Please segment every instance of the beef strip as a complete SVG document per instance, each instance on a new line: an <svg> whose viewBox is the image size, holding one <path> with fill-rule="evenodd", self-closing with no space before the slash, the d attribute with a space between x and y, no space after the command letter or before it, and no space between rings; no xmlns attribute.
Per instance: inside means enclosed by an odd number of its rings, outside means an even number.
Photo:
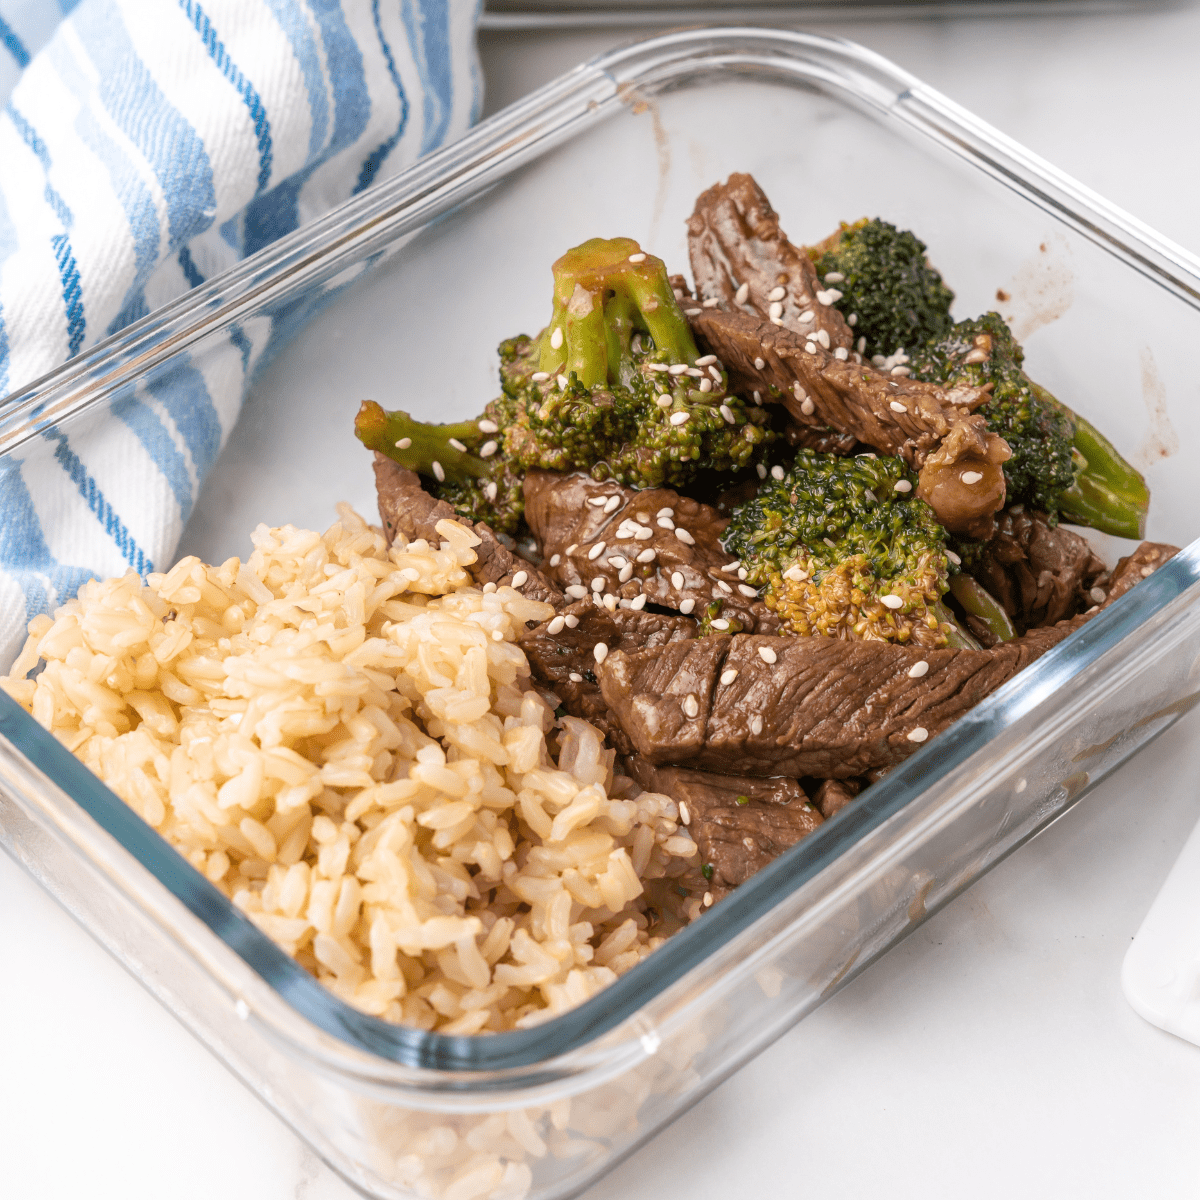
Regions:
<svg viewBox="0 0 1200 1200"><path fill-rule="evenodd" d="M701 615L713 600L723 600L721 617L738 621L742 628L770 632L779 628L777 617L757 598L757 592L722 568L735 562L719 542L729 522L711 507L665 488L637 490L610 482L598 482L584 474L562 475L534 470L525 479L526 519L536 537L553 583L575 599L596 592L627 606L640 596L660 607ZM652 556L651 562L638 561L639 557Z"/></svg>
<svg viewBox="0 0 1200 1200"><path fill-rule="evenodd" d="M687 223L689 258L701 305L746 313L802 335L821 337L829 348L851 350L854 335L834 303L841 295L824 290L808 253L792 244L780 228L779 219L764 192L749 174L732 174L725 184L717 184L701 194ZM737 292L743 284L747 291L739 303Z"/></svg>
<svg viewBox="0 0 1200 1200"><path fill-rule="evenodd" d="M1132 554L1121 558L1109 576L1101 578L1096 585L1107 595L1101 607L1115 601L1160 567L1169 559L1179 552L1179 548L1169 544L1142 542Z"/></svg>
<svg viewBox="0 0 1200 1200"><path fill-rule="evenodd" d="M596 670L602 694L638 753L656 765L679 763L715 771L844 779L896 765L1088 620L1099 606L1085 614L988 650L930 650L893 644L811 637L718 636L669 645L655 652L612 653ZM1107 604L1171 556L1172 547L1144 546L1115 570Z"/></svg>
<svg viewBox="0 0 1200 1200"><path fill-rule="evenodd" d="M980 539L991 535L991 515L1004 504L1003 462L1011 455L1006 442L986 429L984 418L972 411L987 398L986 390L972 387L948 388L882 372L872 366L838 358L823 347L795 333L749 315L711 310L689 310L689 320L702 348L718 356L729 373L732 392L782 402L795 423L812 431L795 437L827 437L829 429L884 453L898 455L921 474L921 491L947 528ZM969 485L962 482L962 475L969 470L982 477Z"/></svg>
<svg viewBox="0 0 1200 1200"><path fill-rule="evenodd" d="M823 818L809 802L801 786L793 778L752 779L674 767L656 767L643 758L633 757L625 761L624 769L644 790L665 793L679 803L681 817L699 848L701 864L711 867L711 875L696 890L707 890L715 900L742 883L821 824Z"/></svg>
<svg viewBox="0 0 1200 1200"><path fill-rule="evenodd" d="M975 578L998 600L1020 631L1057 623L1106 598L1103 590L1091 593L1106 568L1085 539L1061 526L1051 526L1045 513L1008 510L998 515L996 531L973 571Z"/></svg>
<svg viewBox="0 0 1200 1200"><path fill-rule="evenodd" d="M824 818L829 819L844 808L857 796L860 786L857 780L850 779L846 780L826 779L819 786L813 797L813 803Z"/></svg>

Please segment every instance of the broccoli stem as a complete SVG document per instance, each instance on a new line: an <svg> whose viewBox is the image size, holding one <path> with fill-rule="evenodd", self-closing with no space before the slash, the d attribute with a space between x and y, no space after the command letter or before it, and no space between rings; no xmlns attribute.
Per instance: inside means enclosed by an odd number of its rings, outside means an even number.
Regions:
<svg viewBox="0 0 1200 1200"><path fill-rule="evenodd" d="M486 440L476 420L442 425L419 422L403 411L387 412L374 401L363 401L355 420L355 432L364 445L385 454L401 465L426 476L457 482L486 477L493 469L493 464L471 452ZM449 443L453 437L468 449L462 452ZM435 465L441 468L442 474L439 478Z"/></svg>
<svg viewBox="0 0 1200 1200"><path fill-rule="evenodd" d="M634 369L631 341L636 332L647 333L672 362L694 363L698 353L687 320L678 306L662 260L642 252L637 242L628 238L606 239L594 238L566 252L553 264L554 294L552 317L540 343L539 368L550 374L573 374L588 389L606 383L630 384Z"/></svg>
<svg viewBox="0 0 1200 1200"><path fill-rule="evenodd" d="M982 646L969 632L962 628L955 616L945 604L940 601L930 606L929 610L939 622L950 626L947 643L947 648L981 650Z"/></svg>
<svg viewBox="0 0 1200 1200"><path fill-rule="evenodd" d="M1064 413L1072 427L1072 443L1078 468L1074 484L1060 495L1059 505L1062 515L1073 522L1116 536L1137 540L1144 536L1150 493L1144 479L1091 423L1074 412L1041 386L1030 381L1032 389L1039 397L1056 406Z"/></svg>
<svg viewBox="0 0 1200 1200"><path fill-rule="evenodd" d="M964 572L958 572L950 577L949 590L966 615L982 621L988 630L1001 642L1014 640L1018 635L1008 615L998 601L972 577Z"/></svg>

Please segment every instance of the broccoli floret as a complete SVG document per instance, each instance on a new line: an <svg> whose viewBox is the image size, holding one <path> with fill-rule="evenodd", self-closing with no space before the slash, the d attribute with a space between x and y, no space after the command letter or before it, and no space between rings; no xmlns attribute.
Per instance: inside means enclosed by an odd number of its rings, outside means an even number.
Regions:
<svg viewBox="0 0 1200 1200"><path fill-rule="evenodd" d="M764 603L780 615L785 628L792 633L937 646L950 644L954 628L940 600L949 586L946 534L929 506L915 495L916 480L900 458L865 455L849 458L802 449L782 479L767 478L754 499L734 510L724 546L739 558L749 583L763 590Z"/></svg>
<svg viewBox="0 0 1200 1200"><path fill-rule="evenodd" d="M889 356L902 349L909 351L945 334L953 324L949 314L954 295L925 257L926 245L913 235L882 220L861 220L852 225L843 224L840 230L811 251L818 274L826 285L841 293L834 302L860 338L865 338L864 354L868 357Z"/></svg>
<svg viewBox="0 0 1200 1200"><path fill-rule="evenodd" d="M1013 453L1004 466L1008 503L1021 502L1049 513L1120 536L1133 538L1142 536L1150 496L1142 478L1092 426L1063 405L1023 372L1024 353L1001 316L993 312L957 324L946 334L912 355L909 368L915 378L950 386L992 386L990 397L977 411L984 416L989 429L1005 439Z"/></svg>

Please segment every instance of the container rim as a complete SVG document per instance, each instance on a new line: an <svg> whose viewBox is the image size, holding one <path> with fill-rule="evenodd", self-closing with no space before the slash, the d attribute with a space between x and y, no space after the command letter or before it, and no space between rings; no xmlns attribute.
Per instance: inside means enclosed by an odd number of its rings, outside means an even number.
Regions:
<svg viewBox="0 0 1200 1200"><path fill-rule="evenodd" d="M1200 309L1200 260L1157 234L883 58L846 40L784 30L732 27L687 30L661 35L600 55L488 120L459 141L285 238L0 403L0 457L46 428L91 410L147 370L219 331L268 299L330 279L347 266L482 193L493 183L639 98L697 83L743 78L836 92L856 106L882 112L971 162L1191 305ZM0 736L66 793L301 1017L350 1048L419 1072L458 1073L441 1085L450 1090L513 1085L505 1073L535 1068L533 1080L555 1077L553 1063L611 1032L741 934L928 789L984 751L995 736L1200 584L1200 539L1131 593L1091 621L871 788L851 806L767 867L589 1002L532 1028L485 1036L444 1035L391 1024L359 1012L335 997L271 941L12 699L0 691Z"/></svg>

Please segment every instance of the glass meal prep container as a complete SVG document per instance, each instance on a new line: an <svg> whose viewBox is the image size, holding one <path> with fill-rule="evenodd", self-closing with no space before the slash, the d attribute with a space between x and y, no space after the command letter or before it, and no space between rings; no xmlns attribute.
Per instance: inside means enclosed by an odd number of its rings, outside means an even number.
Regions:
<svg viewBox="0 0 1200 1200"><path fill-rule="evenodd" d="M791 32L737 28L675 32L598 58L501 113L456 143L234 268L9 399L0 410L0 451L31 477L45 467L60 429L77 445L103 436L114 402L190 364L219 368L233 327L321 312L261 375L180 546L211 561L246 552L256 522L326 528L340 498L373 513L370 459L352 436L352 417L364 395L436 420L472 416L496 392L494 345L518 331L536 332L549 309L551 261L565 248L597 234L634 236L676 270L687 264L683 222L700 190L737 169L756 175L796 241L819 239L841 220L878 214L924 237L966 315L1001 305L996 289L1006 286L1034 376L1092 420L1146 471L1153 495L1149 537L1185 545L1195 531L1200 478L1183 461L1200 448L1200 411L1160 399L1192 394L1200 264L885 60L848 42ZM597 997L531 1030L462 1038L388 1025L345 1006L272 943L64 749L0 692L0 842L107 948L345 1179L370 1196L547 1200L579 1193L1013 849L1032 837L1200 699L1200 542L1195 543Z"/></svg>

